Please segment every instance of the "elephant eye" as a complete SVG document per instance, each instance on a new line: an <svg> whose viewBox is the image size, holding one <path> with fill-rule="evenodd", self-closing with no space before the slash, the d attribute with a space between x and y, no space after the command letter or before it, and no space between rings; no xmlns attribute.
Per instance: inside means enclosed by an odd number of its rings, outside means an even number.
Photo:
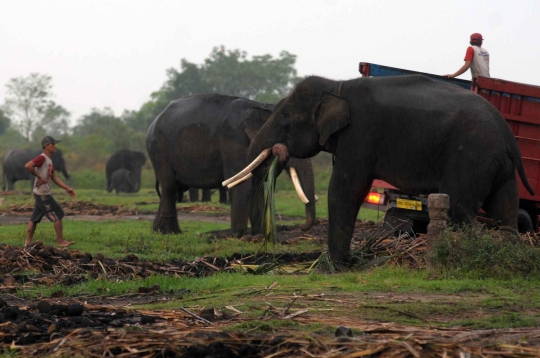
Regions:
<svg viewBox="0 0 540 358"><path fill-rule="evenodd" d="M289 112L284 111L283 110L281 114L283 118L287 118L289 114L287 113Z"/></svg>

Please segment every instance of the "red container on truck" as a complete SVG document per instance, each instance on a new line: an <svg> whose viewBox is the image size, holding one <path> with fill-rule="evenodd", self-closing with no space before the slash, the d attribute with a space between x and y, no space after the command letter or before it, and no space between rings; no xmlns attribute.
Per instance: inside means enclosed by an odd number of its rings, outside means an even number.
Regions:
<svg viewBox="0 0 540 358"><path fill-rule="evenodd" d="M531 196L518 179L520 204L518 219L518 228L520 232L533 231L539 231L540 221L540 87L532 85L513 82L496 78L476 77L469 81L375 64L364 62L360 62L359 70L363 77L392 76L415 74L422 74L436 80L452 83L474 92L486 99L501 113L508 123L518 142L526 175L535 195ZM429 220L427 206L427 196L413 196L403 192L389 183L376 179L373 184L373 189L364 201L363 207L381 210L386 212L384 222L389 228L394 228L398 231L423 232ZM488 223L490 218L485 218ZM483 213L479 213L480 219Z"/></svg>

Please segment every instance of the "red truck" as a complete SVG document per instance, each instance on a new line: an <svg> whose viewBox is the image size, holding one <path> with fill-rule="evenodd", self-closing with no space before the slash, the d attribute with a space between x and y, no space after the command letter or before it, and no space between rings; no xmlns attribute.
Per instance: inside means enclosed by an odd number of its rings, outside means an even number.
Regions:
<svg viewBox="0 0 540 358"><path fill-rule="evenodd" d="M536 195L531 196L518 179L520 204L518 219L518 230L522 232L533 231L538 232L540 224L540 87L532 85L513 82L496 78L476 77L470 81L385 66L360 61L359 70L363 77L393 76L415 74L421 74L436 80L452 83L474 92L486 99L500 112L507 121L516 138L521 151L523 164L527 178ZM402 232L424 232L429 220L427 206L427 196L412 196L381 180L375 180L371 191L364 201L363 207L385 211L384 225ZM484 216L482 212L478 214L481 221ZM485 222L489 222L489 218L485 218Z"/></svg>

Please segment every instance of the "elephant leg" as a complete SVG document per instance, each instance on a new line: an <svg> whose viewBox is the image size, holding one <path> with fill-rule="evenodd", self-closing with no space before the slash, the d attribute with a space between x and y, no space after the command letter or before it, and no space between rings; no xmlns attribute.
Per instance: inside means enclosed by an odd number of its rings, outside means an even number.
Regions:
<svg viewBox="0 0 540 358"><path fill-rule="evenodd" d="M172 171L163 169L163 170L156 172L156 177L161 185L161 196L157 213L153 223L153 230L165 234L176 234L181 233L178 221L176 206L176 202L179 195L183 195L183 187L176 182L174 175Z"/></svg>
<svg viewBox="0 0 540 358"><path fill-rule="evenodd" d="M223 187L221 188L219 188L219 203L223 204L227 204L227 188Z"/></svg>
<svg viewBox="0 0 540 358"><path fill-rule="evenodd" d="M490 215L492 219L496 221L497 225L509 227L517 229L519 205L519 198L518 187L515 176L512 176L508 181L495 192L490 195L484 202L482 208Z"/></svg>
<svg viewBox="0 0 540 358"><path fill-rule="evenodd" d="M199 200L199 189L197 188L189 188L189 194L191 203L192 202L198 202Z"/></svg>
<svg viewBox="0 0 540 358"><path fill-rule="evenodd" d="M251 189L251 182L248 181L234 187L230 190L231 204L231 226L232 232L235 237L240 237L246 234L250 209Z"/></svg>
<svg viewBox="0 0 540 358"><path fill-rule="evenodd" d="M203 189L202 192L202 201L205 202L211 202L211 197L212 193L210 189Z"/></svg>
<svg viewBox="0 0 540 358"><path fill-rule="evenodd" d="M444 176L438 192L449 195L450 202L450 207L448 213L448 217L451 223L458 226L465 225L478 225L476 218L476 214L480 208L481 200L488 196L489 185L483 186L477 185L472 187L472 183L491 183L490 174L484 172L480 170L478 172L465 169L474 166L462 161L461 162L457 159L446 162L446 167L454 169L449 171Z"/></svg>
<svg viewBox="0 0 540 358"><path fill-rule="evenodd" d="M356 221L360 207L364 198L368 194L373 180L365 177L355 178L353 174L345 170L339 170L336 164L331 179L328 194L329 227L328 246L330 257L338 266L346 263L350 252L350 245Z"/></svg>
<svg viewBox="0 0 540 358"><path fill-rule="evenodd" d="M9 191L13 191L14 190L14 186L15 182L16 181L8 179L8 189ZM32 189L33 191L33 188Z"/></svg>

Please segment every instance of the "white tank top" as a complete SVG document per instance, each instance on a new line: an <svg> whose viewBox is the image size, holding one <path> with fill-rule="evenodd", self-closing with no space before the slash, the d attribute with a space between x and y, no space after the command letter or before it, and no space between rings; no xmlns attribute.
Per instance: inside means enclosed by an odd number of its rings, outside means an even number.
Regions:
<svg viewBox="0 0 540 358"><path fill-rule="evenodd" d="M48 184L43 184L38 187L36 185L38 180L36 177L34 183L33 193L37 195L51 195L51 188L50 184L53 168L53 164L51 159L45 154L41 154L45 159L44 163L39 167L34 167L36 172L40 175L40 177L48 180Z"/></svg>
<svg viewBox="0 0 540 358"><path fill-rule="evenodd" d="M470 67L473 76L477 76L490 77L489 66L489 52L485 49L481 47L476 46L472 46L474 53L474 57Z"/></svg>

